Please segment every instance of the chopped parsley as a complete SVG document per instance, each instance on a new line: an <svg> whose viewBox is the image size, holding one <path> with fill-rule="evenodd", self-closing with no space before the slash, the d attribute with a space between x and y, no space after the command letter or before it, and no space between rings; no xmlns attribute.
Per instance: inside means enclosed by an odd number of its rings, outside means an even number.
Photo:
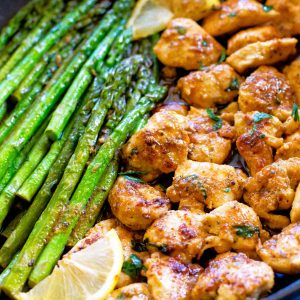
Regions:
<svg viewBox="0 0 300 300"><path fill-rule="evenodd" d="M225 90L229 92L232 91L239 90L240 84L238 78L234 78L234 80L233 78L229 86L229 87Z"/></svg>
<svg viewBox="0 0 300 300"><path fill-rule="evenodd" d="M269 11L273 10L273 6L269 5L263 5L263 8L264 12L271 12Z"/></svg>
<svg viewBox="0 0 300 300"><path fill-rule="evenodd" d="M222 51L218 61L218 63L221 63L225 61L227 57L226 50L224 49L222 49Z"/></svg>
<svg viewBox="0 0 300 300"><path fill-rule="evenodd" d="M262 134L258 137L261 139L265 138L267 136L264 134Z"/></svg>
<svg viewBox="0 0 300 300"><path fill-rule="evenodd" d="M236 234L241 237L245 238L249 238L253 237L255 233L259 234L260 232L259 228L255 226L249 225L241 225L239 226L235 226Z"/></svg>
<svg viewBox="0 0 300 300"><path fill-rule="evenodd" d="M125 299L123 295L121 294L122 295L118 295L116 299L117 300L124 300Z"/></svg>
<svg viewBox="0 0 300 300"><path fill-rule="evenodd" d="M176 26L175 28L180 35L184 35L186 32L186 28L185 28L181 26Z"/></svg>
<svg viewBox="0 0 300 300"><path fill-rule="evenodd" d="M127 170L129 171L120 172L117 174L122 176L127 175L134 175L138 176L136 175L142 175L146 173L144 172L132 170Z"/></svg>
<svg viewBox="0 0 300 300"><path fill-rule="evenodd" d="M208 108L209 109L206 109L208 115L210 119L214 121L215 123L213 124L213 128L215 131L221 128L223 123L223 122L222 118L219 117L215 115L212 109Z"/></svg>
<svg viewBox="0 0 300 300"><path fill-rule="evenodd" d="M201 71L205 70L205 66L204 66L203 62L200 61L199 64L199 70Z"/></svg>
<svg viewBox="0 0 300 300"><path fill-rule="evenodd" d="M136 251L137 252L142 252L147 251L147 243L143 242L139 242L134 240L131 240L131 243L132 249Z"/></svg>
<svg viewBox="0 0 300 300"><path fill-rule="evenodd" d="M231 187L226 187L223 191L227 193L229 193L231 189L229 188Z"/></svg>
<svg viewBox="0 0 300 300"><path fill-rule="evenodd" d="M235 12L231 12L227 15L230 17L236 17L237 15L237 13Z"/></svg>
<svg viewBox="0 0 300 300"><path fill-rule="evenodd" d="M272 118L272 115L262 112L258 112L253 115L253 119L254 123L257 123L263 120L264 119L268 119Z"/></svg>
<svg viewBox="0 0 300 300"><path fill-rule="evenodd" d="M295 122L299 122L300 120L299 115L298 106L295 102L293 105L292 112L291 116L292 116Z"/></svg>
<svg viewBox="0 0 300 300"><path fill-rule="evenodd" d="M136 177L135 177L127 175L124 175L123 177L128 180L133 181L139 183L144 183L146 182L141 179Z"/></svg>
<svg viewBox="0 0 300 300"><path fill-rule="evenodd" d="M133 254L131 255L130 255L129 259L124 262L122 267L122 271L131 277L131 278L136 279L139 277L142 270L146 268L144 266L142 262L142 261L137 255Z"/></svg>
<svg viewBox="0 0 300 300"><path fill-rule="evenodd" d="M203 47L207 47L208 46L208 42L205 40L203 40L202 43Z"/></svg>
<svg viewBox="0 0 300 300"><path fill-rule="evenodd" d="M207 192L203 184L199 179L198 175L194 174L184 177L184 180L190 181L194 181L194 180L197 182L193 182L193 184L194 186L199 188L202 195L205 200L206 200L208 196L207 197Z"/></svg>
<svg viewBox="0 0 300 300"><path fill-rule="evenodd" d="M143 242L143 244L146 248L147 250L147 246L153 247L157 249L159 251L164 254L168 254L169 250L168 251L168 246L164 244L160 245L159 246L151 243L150 244L148 239L145 239Z"/></svg>

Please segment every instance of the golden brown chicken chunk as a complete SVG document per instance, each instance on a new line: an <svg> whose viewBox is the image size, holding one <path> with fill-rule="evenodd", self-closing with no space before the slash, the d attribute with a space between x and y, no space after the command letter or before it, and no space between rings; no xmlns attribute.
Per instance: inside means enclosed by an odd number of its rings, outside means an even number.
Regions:
<svg viewBox="0 0 300 300"><path fill-rule="evenodd" d="M292 157L299 157L300 159L300 131L298 131L290 135L285 138L284 143L276 152L275 160L283 159L286 160Z"/></svg>
<svg viewBox="0 0 300 300"><path fill-rule="evenodd" d="M291 85L294 89L295 92L298 105L300 105L300 60L295 60L289 65L284 68L283 73L285 74Z"/></svg>
<svg viewBox="0 0 300 300"><path fill-rule="evenodd" d="M149 291L148 286L146 283L134 283L129 285L128 285L113 291L106 299L107 300L120 300L118 299L127 300L151 300L153 299Z"/></svg>
<svg viewBox="0 0 300 300"><path fill-rule="evenodd" d="M171 257L165 256L158 253L151 254L151 258L147 259L145 266L147 268L146 275L149 288L153 296L154 300L170 299L175 300L186 300L190 299L192 289L195 285L197 281L198 277L202 270L201 266L194 264L185 264Z"/></svg>
<svg viewBox="0 0 300 300"><path fill-rule="evenodd" d="M218 256L210 262L207 268L200 275L197 283L192 292L192 300L206 300L210 299L223 300L234 300L259 299L262 294L270 290L274 284L274 274L271 268L263 262L253 260L248 258L245 254L227 253Z"/></svg>
<svg viewBox="0 0 300 300"><path fill-rule="evenodd" d="M249 27L262 24L267 22L273 20L279 16L279 13L274 10L266 11L263 5L253 0L230 0L224 1L221 5L221 9L215 11L205 18L203 24L203 28L209 33L214 36L218 36L230 33L237 31L242 28Z"/></svg>
<svg viewBox="0 0 300 300"><path fill-rule="evenodd" d="M247 45L252 44L256 42L262 42L282 37L278 31L275 26L269 25L263 25L265 26L261 26L243 30L237 33L228 40L228 45L227 52L229 55L242 48L246 46Z"/></svg>
<svg viewBox="0 0 300 300"><path fill-rule="evenodd" d="M293 38L283 38L279 39L273 39L268 41L262 42L258 42L247 45L231 54L225 61L232 66L236 70L240 73L243 73L248 70L264 65L270 65L287 60L290 57L296 54L296 49L297 39Z"/></svg>
<svg viewBox="0 0 300 300"><path fill-rule="evenodd" d="M273 148L278 148L283 145L283 139L281 138L283 131L283 126L279 119L269 114L259 112L255 112L245 113L239 112L235 114L235 128L238 138L236 143L239 153L245 160L251 174L253 175L267 165L271 164L273 161Z"/></svg>
<svg viewBox="0 0 300 300"><path fill-rule="evenodd" d="M103 237L106 233L112 229L115 229L121 241L124 255L124 260L128 260L132 254L136 255L143 261L150 256L146 251L141 252L137 252L133 250L132 246L132 242L137 237L133 233L126 229L123 225L119 223L117 219L108 219L97 224L89 231L84 239L79 241L71 250L68 254L79 251L94 243L99 239ZM125 286L134 282L135 280L123 272L121 272L119 280L116 286L118 288Z"/></svg>
<svg viewBox="0 0 300 300"><path fill-rule="evenodd" d="M208 66L218 61L224 49L219 43L194 21L190 19L179 18L171 21L158 42L154 47L154 51L160 61L167 66L176 67L180 67L188 70L199 69L200 66Z"/></svg>
<svg viewBox="0 0 300 300"><path fill-rule="evenodd" d="M292 87L285 76L274 68L267 66L262 66L247 77L245 82L241 84L238 101L240 109L243 113L254 111L258 111L268 113L276 116L279 120L284 121L290 116L295 98L294 92Z"/></svg>
<svg viewBox="0 0 300 300"><path fill-rule="evenodd" d="M257 252L261 259L273 268L277 272L288 274L300 274L300 223L295 223L290 225L283 229L281 233L273 236L273 237L257 247Z"/></svg>
<svg viewBox="0 0 300 300"><path fill-rule="evenodd" d="M138 170L145 173L142 177L145 181L150 181L156 178L163 173L169 173L176 170L177 166L187 159L189 138L186 130L188 125L187 118L172 111L162 111L154 114L143 129L134 134L123 148L122 153L130 169Z"/></svg>
<svg viewBox="0 0 300 300"><path fill-rule="evenodd" d="M179 80L177 85L181 93L182 98L189 104L204 108L215 107L219 104L226 104L232 101L238 94L239 86L243 81L242 77L237 74L232 67L227 64L223 63L224 64L214 65L201 71L193 72L184 77Z"/></svg>
<svg viewBox="0 0 300 300"><path fill-rule="evenodd" d="M173 257L177 258L185 262L189 262L202 250L205 233L202 227L202 216L188 211L178 210L176 211L173 210L169 211L163 216L155 221L146 231L144 238L145 241L152 246L147 249L154 251L160 250L168 253Z"/></svg>
<svg viewBox="0 0 300 300"><path fill-rule="evenodd" d="M299 0L267 0L266 5L273 8L280 13L280 17L274 20L273 21L282 33L286 35L299 35L300 33L300 4Z"/></svg>
<svg viewBox="0 0 300 300"><path fill-rule="evenodd" d="M230 201L215 209L208 214L203 219L203 225L207 230L208 237L206 239L206 243L207 247L212 248L212 247L219 253L223 253L232 250L245 253L249 256L254 258L257 257L256 252L256 246L260 238L265 239L268 235L266 231L262 230L262 226L259 218L251 207L236 201Z"/></svg>
<svg viewBox="0 0 300 300"><path fill-rule="evenodd" d="M234 124L234 115L239 111L239 107L237 102L232 102L229 104L224 108L220 110L220 117L224 120L228 122L230 124Z"/></svg>
<svg viewBox="0 0 300 300"><path fill-rule="evenodd" d="M233 127L219 117L214 114L213 110L209 109L197 109L192 106L188 114L189 125L188 129L190 141L189 146L189 152L188 157L194 161L205 162L209 162L221 164L226 160L231 150L231 144L235 139L235 132Z"/></svg>
<svg viewBox="0 0 300 300"><path fill-rule="evenodd" d="M291 158L287 160L280 160L272 164L265 167L253 177L248 180L245 185L244 199L266 223L271 228L276 229L280 229L288 225L290 221L288 217L277 213L276 210L289 210L292 206L295 195L295 190L300 180L300 158Z"/></svg>
<svg viewBox="0 0 300 300"><path fill-rule="evenodd" d="M153 187L147 184L141 182L137 182L134 177L126 176L125 177L121 176L117 180L114 185L109 194L108 200L113 213L123 224L133 230L144 230L149 227L154 220L160 217L167 212L170 207L170 203L168 199L159 187Z"/></svg>
<svg viewBox="0 0 300 300"><path fill-rule="evenodd" d="M187 160L177 168L172 185L167 190L167 197L173 202L180 202L186 199L194 199L201 203L202 203L202 209L206 208L211 209L218 207L227 202L240 199L242 195L243 187L245 176L241 171L228 165L219 165L211 163L201 162L196 162L189 160Z"/></svg>

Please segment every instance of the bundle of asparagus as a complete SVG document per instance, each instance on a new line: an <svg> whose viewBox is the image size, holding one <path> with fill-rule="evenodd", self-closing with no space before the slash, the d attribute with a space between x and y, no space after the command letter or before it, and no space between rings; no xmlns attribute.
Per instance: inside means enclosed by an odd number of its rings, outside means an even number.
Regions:
<svg viewBox="0 0 300 300"><path fill-rule="evenodd" d="M49 275L62 254L66 246L73 246L95 224L107 195L115 180L118 172L118 150L129 136L144 125L150 111L165 95L165 88L158 85L157 65L151 49L157 37L133 44L130 29L124 29L134 3L134 0L102 1L92 0L76 1L50 0L31 0L8 24L0 33L0 53L9 58L4 61L0 60L0 144L0 225L3 229L2 234L6 239L0 250L0 265L5 269L0 276L1 288L9 295L14 295L22 290L25 285L33 286ZM20 212L14 208L22 201L27 207Z"/></svg>

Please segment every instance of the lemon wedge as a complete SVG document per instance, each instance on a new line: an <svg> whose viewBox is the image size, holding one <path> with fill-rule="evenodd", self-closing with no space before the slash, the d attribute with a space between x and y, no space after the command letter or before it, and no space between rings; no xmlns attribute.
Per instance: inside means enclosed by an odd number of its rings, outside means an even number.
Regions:
<svg viewBox="0 0 300 300"><path fill-rule="evenodd" d="M105 299L109 293L113 290L118 280L121 270L123 262L123 253L122 246L116 231L112 229L105 236L83 250L65 256L58 264L53 273L38 284L27 293L20 293L16 298L24 300L52 300L56 299L63 300L98 300Z"/></svg>

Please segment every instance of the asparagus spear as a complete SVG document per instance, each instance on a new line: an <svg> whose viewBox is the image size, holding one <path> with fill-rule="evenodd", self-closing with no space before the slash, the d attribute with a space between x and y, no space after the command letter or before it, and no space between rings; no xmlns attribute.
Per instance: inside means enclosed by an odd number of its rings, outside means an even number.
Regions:
<svg viewBox="0 0 300 300"><path fill-rule="evenodd" d="M20 221L18 225L3 245L0 251L0 264L5 268L15 253L22 247L36 222L53 194L57 185L60 181L63 175L63 173L73 153L79 138L83 133L85 124L90 115L90 112L94 104L93 100L88 95L83 103L82 107L75 118L74 125L68 138L58 158L51 168L46 180L42 187L36 196L33 202L24 216Z"/></svg>
<svg viewBox="0 0 300 300"><path fill-rule="evenodd" d="M40 59L61 37L65 35L70 28L80 19L82 15L86 14L91 7L95 4L96 0L85 0L71 12L64 16L60 23L53 27L50 31L45 38L35 45L19 64L11 72L9 77L4 80L0 83L0 88L1 92L0 97L0 105L5 102L12 93Z"/></svg>
<svg viewBox="0 0 300 300"><path fill-rule="evenodd" d="M0 275L0 285L1 285L5 278L6 278L10 271L17 261L19 256L19 253L17 253L10 262L8 266L4 269Z"/></svg>
<svg viewBox="0 0 300 300"><path fill-rule="evenodd" d="M81 213L80 218L73 231L68 242L68 246L74 246L79 240L83 238L90 228L94 225L106 199L111 188L116 179L118 172L118 163L116 159L111 162L100 181L92 195L84 211ZM34 272L39 276L40 271L38 265L31 274L31 278L35 277ZM39 260L39 265L43 265L42 261ZM40 258L43 260L43 257Z"/></svg>
<svg viewBox="0 0 300 300"><path fill-rule="evenodd" d="M5 228L0 234L6 238L8 238L12 233L15 229L22 218L26 212L26 210L23 210L17 214L12 220Z"/></svg>
<svg viewBox="0 0 300 300"><path fill-rule="evenodd" d="M35 268L38 268L39 272L33 271L33 275L29 277L29 282L30 286L36 284L49 275L60 257L70 236L70 235L80 216L79 212L83 210L110 162L118 148L126 141L127 137L133 130L136 124L143 115L151 110L154 106L154 101L160 100L166 91L158 88L155 94L146 96L140 100L139 104L130 112L126 115L107 140L101 147L93 160L88 167L84 175L71 199L66 212L63 216L61 222L64 226L59 228L59 229L51 238L41 255ZM5 289L14 287L13 281L12 283L7 285L5 281L4 286ZM47 261L45 261L45 257L47 257Z"/></svg>
<svg viewBox="0 0 300 300"><path fill-rule="evenodd" d="M3 103L0 107L0 121L3 121L1 120L5 117L7 110L7 103Z"/></svg>
<svg viewBox="0 0 300 300"><path fill-rule="evenodd" d="M46 9L50 10L41 19L34 30L23 40L21 44L6 63L0 70L0 82L6 78L9 73L22 59L26 54L42 37L46 32L53 25L53 21L59 14L63 7L63 3L61 1L52 0Z"/></svg>

